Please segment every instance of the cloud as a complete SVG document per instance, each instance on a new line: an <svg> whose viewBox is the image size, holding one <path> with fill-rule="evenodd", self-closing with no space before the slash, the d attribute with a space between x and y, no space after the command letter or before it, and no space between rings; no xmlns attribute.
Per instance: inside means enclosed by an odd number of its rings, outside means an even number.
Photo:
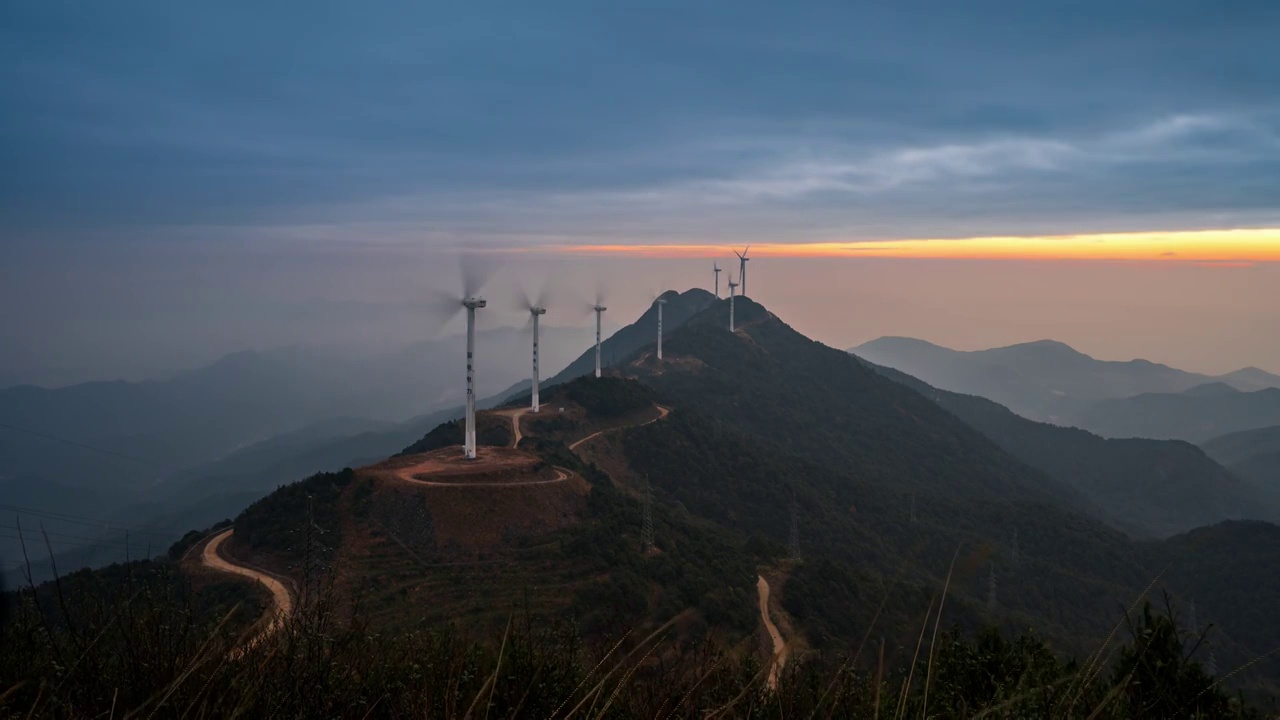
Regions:
<svg viewBox="0 0 1280 720"><path fill-rule="evenodd" d="M0 11L0 97L8 111L0 127L0 232L74 238L126 227L135 237L173 237L179 228L200 228L206 243L247 235L313 234L356 242L405 237L445 243L611 236L646 241L744 236L903 235L1084 230L1101 227L1270 225L1279 170L1280 88L1263 68L1280 65L1280 52L1266 42L1269 10L1249 19L1211 16L1195 3L1169 3L1154 25L1148 14L1098 1L1079 7L1036 6L1015 17L993 4L976 3L964 14L819 1L794 14L751 0L713 8L687 6L658 24L645 12L622 6L589 14L513 3L493 13L460 7L302 13L286 7L250 13L227 7L165 9L127 0L94 10L56 4L10 4ZM1185 52L1188 35L1202 52Z"/></svg>

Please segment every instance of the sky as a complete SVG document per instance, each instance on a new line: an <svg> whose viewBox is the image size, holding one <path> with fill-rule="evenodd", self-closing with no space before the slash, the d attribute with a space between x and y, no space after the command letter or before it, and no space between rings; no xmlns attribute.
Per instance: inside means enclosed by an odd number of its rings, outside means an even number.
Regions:
<svg viewBox="0 0 1280 720"><path fill-rule="evenodd" d="M457 287L457 249L482 251L497 269L485 291L496 296L550 285L561 298L560 324L584 322L582 307L603 287L616 324L630 320L663 287L711 286L710 262L729 267L733 248L753 244L749 293L798 329L839 348L887 335L911 335L965 350L1052 337L1107 359L1147 358L1206 373L1253 365L1280 373L1280 7L1274 2L927 2L413 3L94 3L12 0L0 6L0 348L0 383L148 377L207 362L226 352L304 342L387 346L438 331L420 312L432 293ZM519 322L504 309L486 322Z"/></svg>

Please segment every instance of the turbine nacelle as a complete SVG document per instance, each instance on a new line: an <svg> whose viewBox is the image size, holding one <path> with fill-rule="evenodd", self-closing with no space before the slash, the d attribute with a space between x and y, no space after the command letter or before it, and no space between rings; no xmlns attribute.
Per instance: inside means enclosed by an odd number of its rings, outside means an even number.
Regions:
<svg viewBox="0 0 1280 720"><path fill-rule="evenodd" d="M533 315L543 315L547 312L545 308L535 306L529 308L529 312Z"/></svg>
<svg viewBox="0 0 1280 720"><path fill-rule="evenodd" d="M471 310L483 308L487 307L487 302L483 297L477 296L470 296L472 297L467 297L462 300L462 306Z"/></svg>
<svg viewBox="0 0 1280 720"><path fill-rule="evenodd" d="M597 313L601 313L607 310L607 307L597 304L592 307L592 310Z"/></svg>

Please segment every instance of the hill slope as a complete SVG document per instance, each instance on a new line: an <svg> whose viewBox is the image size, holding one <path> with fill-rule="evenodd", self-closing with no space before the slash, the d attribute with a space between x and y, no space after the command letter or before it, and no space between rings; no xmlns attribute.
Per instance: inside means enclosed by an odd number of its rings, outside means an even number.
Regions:
<svg viewBox="0 0 1280 720"><path fill-rule="evenodd" d="M985 398L939 390L893 369L876 367L877 371L925 395L996 442L1014 456L1083 493L1103 511L1102 518L1117 527L1140 536L1163 537L1244 515L1273 520L1280 516L1271 496L1244 482L1194 446L1178 441L1102 438L1086 431L1028 420Z"/></svg>
<svg viewBox="0 0 1280 720"><path fill-rule="evenodd" d="M1246 479L1280 497L1280 426L1273 426L1230 434L1200 443L1205 452Z"/></svg>
<svg viewBox="0 0 1280 720"><path fill-rule="evenodd" d="M1087 406L1076 413L1075 418L1079 424L1107 437L1141 437L1199 442L1230 433L1280 425L1280 389L1271 388L1249 392L1238 391L1222 384L1195 387L1180 393L1148 393L1132 397L1100 401Z"/></svg>

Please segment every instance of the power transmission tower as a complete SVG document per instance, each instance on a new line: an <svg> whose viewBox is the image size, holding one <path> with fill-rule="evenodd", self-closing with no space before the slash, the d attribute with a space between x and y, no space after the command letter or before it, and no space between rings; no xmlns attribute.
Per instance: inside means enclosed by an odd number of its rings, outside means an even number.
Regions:
<svg viewBox="0 0 1280 720"><path fill-rule="evenodd" d="M994 564L991 564L988 583L987 611L990 613L994 612L996 608L997 586L997 581L994 569Z"/></svg>
<svg viewBox="0 0 1280 720"><path fill-rule="evenodd" d="M654 532L652 514L652 494L651 485L646 476L646 483L643 501L642 526L642 550L646 552L650 550L654 547Z"/></svg>
<svg viewBox="0 0 1280 720"><path fill-rule="evenodd" d="M792 561L800 561L800 545L798 515L798 507L793 494L791 501L790 508L791 516L789 546L789 553Z"/></svg>

